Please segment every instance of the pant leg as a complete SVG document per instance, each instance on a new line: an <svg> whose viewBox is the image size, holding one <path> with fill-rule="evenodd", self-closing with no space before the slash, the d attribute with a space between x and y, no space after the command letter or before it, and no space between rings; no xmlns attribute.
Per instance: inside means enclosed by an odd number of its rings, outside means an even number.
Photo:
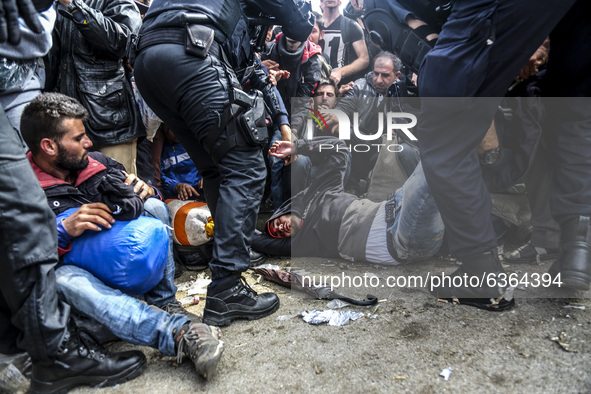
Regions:
<svg viewBox="0 0 591 394"><path fill-rule="evenodd" d="M179 314L171 315L164 311L136 299L106 285L87 271L76 266L70 265L61 265L56 269L57 289L60 297L79 313L89 317L105 326L118 337L132 344L157 348L165 356L175 356L176 352L174 342L173 331L189 321L187 317Z"/></svg>
<svg viewBox="0 0 591 394"><path fill-rule="evenodd" d="M527 197L529 202L531 213L531 223L533 230L531 237L532 244L537 247L559 249L560 231L560 225L553 219L550 208L550 192L552 189L552 181L556 161L552 151L554 144L546 144L547 140L541 141L532 165L524 179L527 191Z"/></svg>
<svg viewBox="0 0 591 394"><path fill-rule="evenodd" d="M171 223L170 214L167 205L163 202L156 198L148 198L144 204L144 216L154 217L158 219L168 227L169 242L168 245L167 262L164 271L163 279L151 290L144 295L144 299L148 304L160 307L175 300L177 288L174 282L175 266L174 262L172 230L170 229Z"/></svg>
<svg viewBox="0 0 591 394"><path fill-rule="evenodd" d="M217 256L210 265L213 279L221 278L229 275L246 271L251 263L248 250L254 233L258 211L263 192L265 176L265 166L262 152L231 150L219 163L219 170L223 180L219 190L220 197L218 203L217 221L215 223L215 240L217 245L221 246L217 252Z"/></svg>
<svg viewBox="0 0 591 394"><path fill-rule="evenodd" d="M444 222L451 252L460 257L477 253L482 253L496 246L496 237L490 221L491 205L489 194L483 180L476 150L490 125L499 100L489 99L473 100L426 99L425 97L501 97L531 55L573 4L575 0L515 1L504 0L459 0L453 3L452 13L441 33L434 49L425 57L419 76L419 87L422 100L418 124L419 146L425 174Z"/></svg>
<svg viewBox="0 0 591 394"><path fill-rule="evenodd" d="M591 216L591 97L578 97L576 98L553 98L553 108L548 112L555 120L553 129L556 134L556 148L557 159L554 172L553 187L550 192L550 200L552 213L555 219L560 223L579 216Z"/></svg>
<svg viewBox="0 0 591 394"><path fill-rule="evenodd" d="M243 150L233 149L216 164L205 149L205 141L212 131L212 126L219 124L221 115L228 101L228 75L218 59L209 55L204 60L186 54L182 45L161 44L147 48L138 55L135 75L137 84L145 100L154 111L173 131L185 148L204 178L204 189L206 200L215 221L215 234L212 260L210 264L213 279L238 274L248 269L250 261L248 251L264 186L265 176L265 165L261 150ZM218 144L230 135L227 128L218 140ZM162 62L162 59L175 59L175 62Z"/></svg>
<svg viewBox="0 0 591 394"><path fill-rule="evenodd" d="M312 177L312 163L309 157L304 155L298 155L297 159L290 164L291 192L292 197L303 190L311 183Z"/></svg>
<svg viewBox="0 0 591 394"><path fill-rule="evenodd" d="M411 145L406 142L401 142L402 150L396 154L398 154L398 159L405 172L407 176L411 177L410 176L415 170L420 161L420 155L418 150L415 146Z"/></svg>
<svg viewBox="0 0 591 394"><path fill-rule="evenodd" d="M55 356L64 337L69 316L69 306L59 301L56 291L54 268L58 261L55 217L48 205L44 193L39 184L25 155L18 137L5 115L4 111L0 108L0 254L0 264L2 268L0 278L0 352L13 352L19 349L27 351L35 361L48 361Z"/></svg>
<svg viewBox="0 0 591 394"><path fill-rule="evenodd" d="M422 260L433 256L441 248L444 232L444 225L424 175L420 162L415 170L405 183L402 188L398 189L395 195L396 205L396 216L393 226L387 230L393 234L392 240L398 256L406 260Z"/></svg>
<svg viewBox="0 0 591 394"><path fill-rule="evenodd" d="M137 173L138 177L147 183L153 186L157 186L155 171L154 165L152 161L152 142L146 138L137 144L137 155L136 159Z"/></svg>
<svg viewBox="0 0 591 394"><path fill-rule="evenodd" d="M134 137L134 139L120 143L120 144L96 147L96 150L99 151L107 156L112 158L123 165L128 173L137 174L137 143L138 139Z"/></svg>
<svg viewBox="0 0 591 394"><path fill-rule="evenodd" d="M588 20L591 10L591 2L579 0L550 36L551 50L544 88L548 91L546 95L563 98L549 98L546 106L549 127L543 131L554 133L556 157L553 185L550 198L552 214L559 223L580 216L591 216L591 75L589 71L591 67L591 25Z"/></svg>

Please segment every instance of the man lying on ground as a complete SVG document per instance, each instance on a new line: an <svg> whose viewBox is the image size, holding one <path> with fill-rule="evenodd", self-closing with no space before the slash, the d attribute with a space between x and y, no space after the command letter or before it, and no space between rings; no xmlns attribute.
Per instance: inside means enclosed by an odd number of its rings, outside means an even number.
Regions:
<svg viewBox="0 0 591 394"><path fill-rule="evenodd" d="M294 196L272 215L267 223L265 234L254 235L253 248L262 252L279 255L330 257L339 257L351 260L385 264L395 264L405 261L419 261L434 256L442 246L444 226L425 179L420 162L406 183L384 202L375 202L344 192L343 180L348 152L343 141L332 138L319 138L309 141L299 140L295 143L278 141L270 148L270 154L280 158L286 158L300 152L306 154L314 162L318 162L320 170L308 188ZM512 306L514 302L503 299L499 301L465 299L463 303L489 310L505 309Z"/></svg>

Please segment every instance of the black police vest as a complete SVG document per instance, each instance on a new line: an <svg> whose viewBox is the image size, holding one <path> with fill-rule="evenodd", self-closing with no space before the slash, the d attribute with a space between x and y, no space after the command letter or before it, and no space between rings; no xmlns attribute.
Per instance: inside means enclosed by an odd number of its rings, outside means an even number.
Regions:
<svg viewBox="0 0 591 394"><path fill-rule="evenodd" d="M237 69L245 68L251 57L250 38L248 30L248 23L242 9L240 0L207 1L203 0L161 0L153 3L144 18L140 34L153 30L170 27L182 27L185 23L182 16L185 13L200 13L208 16L211 21L211 25L216 31L216 41L222 45L227 56L231 67Z"/></svg>
<svg viewBox="0 0 591 394"><path fill-rule="evenodd" d="M153 2L145 16L143 22L143 29L153 29L173 26L178 27L185 25L182 19L182 13L199 13L209 16L212 23L226 38L232 37L234 31L239 20L243 18L240 1L236 0L207 1L203 0L199 1L191 0L162 0Z"/></svg>

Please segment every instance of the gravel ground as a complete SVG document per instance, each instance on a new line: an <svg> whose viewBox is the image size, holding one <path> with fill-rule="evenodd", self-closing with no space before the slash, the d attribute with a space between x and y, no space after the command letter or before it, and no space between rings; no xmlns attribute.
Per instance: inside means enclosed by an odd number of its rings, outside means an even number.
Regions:
<svg viewBox="0 0 591 394"><path fill-rule="evenodd" d="M298 314L302 311L327 309L328 301L314 299L263 279L249 270L244 276L257 292L274 291L279 295L282 307L274 314L258 321L237 321L222 329L225 350L216 375L208 382L197 375L191 362L187 358L180 366L173 357L163 357L156 349L141 347L150 362L147 370L133 381L109 388L78 388L70 392L78 394L129 393L155 394L206 391L214 393L333 392L377 393L386 392L438 393L444 392L477 393L550 392L591 393L591 293L552 293L515 289L516 307L505 312L489 312L470 307L440 302L421 288L387 286L387 277L394 276L408 278L412 276L452 272L458 264L449 260L435 259L416 264L391 267L321 258L269 259L266 263L318 277L328 275L372 278L373 288L342 287L337 289L341 294L362 299L370 292L380 299L378 306L365 307L347 306L339 310L362 312L364 317L343 326L313 325L306 323ZM505 265L506 271L519 275L547 272L551 262ZM176 284L186 284L210 272L184 272ZM205 303L203 295L199 304L186 307L193 313L201 314ZM107 345L114 350L139 348L122 342ZM448 381L440 375L446 368L452 368ZM179 291L177 299L186 297L186 291Z"/></svg>
<svg viewBox="0 0 591 394"><path fill-rule="evenodd" d="M149 366L143 375L128 383L105 389L79 388L72 393L186 393L201 391L218 393L251 392L255 393L290 392L407 392L429 393L452 392L591 392L591 322L589 294L577 294L577 298L528 298L528 291L516 290L517 306L509 311L495 313L438 301L421 289L380 287L369 290L380 298L379 307L346 307L342 309L364 312L365 316L344 326L310 325L296 315L304 310L326 309L328 301L311 299L248 273L247 278L257 291L275 291L281 299L281 308L272 316L256 321L237 321L223 329L225 350L216 375L209 383L197 376L188 359L179 366L173 358L163 357L154 349L142 348L149 360ZM344 261L308 258L304 259L270 259L266 262L323 275L377 275L382 285L389 275L413 275L454 270L454 263L434 259L427 262L410 266L385 267ZM546 272L550 262L538 264L518 264L507 267L510 272ZM363 298L368 289L341 288L341 292L347 295ZM183 283L194 279L197 273L185 272L177 282ZM445 380L440 374L445 368L451 368L449 379ZM202 313L203 301L188 309ZM115 343L113 349L132 348L127 344Z"/></svg>

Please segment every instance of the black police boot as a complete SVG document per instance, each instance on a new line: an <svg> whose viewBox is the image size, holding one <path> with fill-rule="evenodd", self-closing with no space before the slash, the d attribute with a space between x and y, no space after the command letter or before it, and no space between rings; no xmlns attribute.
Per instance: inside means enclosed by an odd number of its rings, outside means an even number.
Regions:
<svg viewBox="0 0 591 394"><path fill-rule="evenodd" d="M254 267L258 266L262 264L266 261L267 257L263 254L256 251L251 248L249 248L250 266L250 267Z"/></svg>
<svg viewBox="0 0 591 394"><path fill-rule="evenodd" d="M75 327L72 323L69 328L69 338L65 340L54 362L33 362L30 393L65 393L70 389L80 385L103 386L109 386L125 382L139 376L147 366L146 358L141 351L129 351L114 353L110 353L96 342L89 334Z"/></svg>
<svg viewBox="0 0 591 394"><path fill-rule="evenodd" d="M443 277L431 277L431 285L430 292L437 297L452 302L472 306L491 311L501 311L514 306L515 302L513 298L509 300L505 298L505 290L502 286L508 286L508 278L501 264L496 250L462 258L462 266L451 274Z"/></svg>
<svg viewBox="0 0 591 394"><path fill-rule="evenodd" d="M208 287L206 302L203 317L203 323L214 326L222 326L229 325L234 319L244 319L253 320L265 317L275 312L279 307L279 299L275 293L268 293L258 294L249 286L244 278L240 276L233 275L218 280L211 283Z"/></svg>
<svg viewBox="0 0 591 394"><path fill-rule="evenodd" d="M591 218L584 216L565 221L561 226L561 253L558 266L561 275L560 279L564 286L579 290L589 290L591 282Z"/></svg>

